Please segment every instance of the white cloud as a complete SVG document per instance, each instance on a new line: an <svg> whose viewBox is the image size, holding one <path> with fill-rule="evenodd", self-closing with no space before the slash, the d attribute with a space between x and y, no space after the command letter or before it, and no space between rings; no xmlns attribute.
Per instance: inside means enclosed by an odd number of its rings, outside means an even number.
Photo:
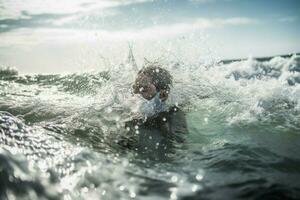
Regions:
<svg viewBox="0 0 300 200"><path fill-rule="evenodd" d="M0 24L0 28L7 28L9 26L6 24Z"/></svg>
<svg viewBox="0 0 300 200"><path fill-rule="evenodd" d="M88 12L94 10L103 10L109 8L136 3L152 2L154 0L101 0L97 1L91 0L42 0L44 1L38 0L2 0L0 3L0 19L17 19L25 17L21 12L25 11L31 14L41 14L45 13L52 14L64 14L81 13Z"/></svg>
<svg viewBox="0 0 300 200"><path fill-rule="evenodd" d="M259 22L255 19L240 17L236 17L236 18L222 19L219 20L219 24L224 25L241 25L254 24L258 24Z"/></svg>
<svg viewBox="0 0 300 200"><path fill-rule="evenodd" d="M228 2L233 0L189 0L189 2L196 3L211 3L219 1L223 1Z"/></svg>
<svg viewBox="0 0 300 200"><path fill-rule="evenodd" d="M291 16L289 17L284 17L277 20L280 22L293 22L297 20L297 17Z"/></svg>
<svg viewBox="0 0 300 200"><path fill-rule="evenodd" d="M87 19L91 16L93 16L94 12L95 12L95 15L100 15L102 18L115 15L119 12L115 10L102 10L101 12L97 11L95 11L83 12L79 14L74 15L60 18L61 19L50 19L52 20L48 21L52 23L52 25L60 26L69 23L75 22L81 20L82 18Z"/></svg>
<svg viewBox="0 0 300 200"><path fill-rule="evenodd" d="M24 46L48 43L79 43L92 42L100 38L101 40L118 41L158 40L159 39L170 38L203 30L219 28L227 26L235 26L253 24L259 23L253 19L239 17L241 18L229 18L225 19L217 18L199 18L188 23L177 23L169 25L152 26L152 27L137 30L135 29L118 31L98 30L87 30L53 29L40 28L33 31L30 29L21 29L1 34L0 36L1 46L20 45Z"/></svg>
<svg viewBox="0 0 300 200"><path fill-rule="evenodd" d="M155 26L143 29L136 31L125 31L110 33L108 34L112 37L116 36L121 37L125 37L128 39L151 39L167 37L173 37L178 35L187 33L191 33L195 31L223 27L229 25L233 26L240 25L253 24L257 23L256 20L251 19L247 18L233 18L223 19L215 18L211 19L207 18L199 18L189 23L179 23L168 25L159 26Z"/></svg>
<svg viewBox="0 0 300 200"><path fill-rule="evenodd" d="M209 3L217 1L215 0L189 0L190 2L195 3Z"/></svg>

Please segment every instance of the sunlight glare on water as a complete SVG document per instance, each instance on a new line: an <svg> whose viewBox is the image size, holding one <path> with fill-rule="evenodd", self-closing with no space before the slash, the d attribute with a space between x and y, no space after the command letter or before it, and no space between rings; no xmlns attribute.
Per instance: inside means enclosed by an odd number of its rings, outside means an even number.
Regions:
<svg viewBox="0 0 300 200"><path fill-rule="evenodd" d="M245 25L261 25L257 19L242 17L200 17L186 24L182 20L192 16L179 16L184 5L199 9L207 4L213 4L217 1L179 1L174 5L167 1L130 0L100 1L81 0L75 1L0 1L0 188L0 199L173 199L261 199L295 199L299 198L300 162L299 154L300 130L300 59L299 54L261 58L250 57L238 60L222 60L216 33L225 33L226 26L236 30ZM174 109L173 113L162 117L146 129L147 117L141 124L125 127L141 115L140 109L147 101L138 95L134 95L132 86L139 70L149 63L161 66L173 75L173 84L165 105ZM180 113L184 116L169 127L175 134L170 136L162 134L164 129L152 128L159 124L168 123ZM175 12L168 8L171 4L178 11L177 23L166 23ZM154 6L156 14L148 18L138 17L151 12L144 5ZM218 1L220 5L233 3L230 1ZM235 57L241 56L237 47ZM187 130L181 129L186 122ZM157 69L155 73L160 73L163 69ZM240 45L237 38L236 46Z"/></svg>

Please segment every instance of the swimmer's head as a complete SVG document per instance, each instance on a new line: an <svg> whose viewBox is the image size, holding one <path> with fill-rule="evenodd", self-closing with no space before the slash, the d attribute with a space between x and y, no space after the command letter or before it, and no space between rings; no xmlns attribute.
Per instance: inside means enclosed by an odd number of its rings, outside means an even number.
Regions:
<svg viewBox="0 0 300 200"><path fill-rule="evenodd" d="M160 100L165 101L168 97L172 83L172 77L168 71L160 67L159 65L155 64L150 64L139 71L137 77L133 86L133 92L136 94L141 94L142 97L148 100L152 99L159 91L160 93Z"/></svg>

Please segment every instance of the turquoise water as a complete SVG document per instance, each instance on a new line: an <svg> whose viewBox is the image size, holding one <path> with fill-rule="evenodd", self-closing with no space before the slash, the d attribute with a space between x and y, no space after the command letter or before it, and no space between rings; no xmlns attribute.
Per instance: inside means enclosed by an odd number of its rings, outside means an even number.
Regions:
<svg viewBox="0 0 300 200"><path fill-rule="evenodd" d="M123 123L133 118L143 100L130 92L130 86L135 76L135 72L130 64L119 65L109 70L65 75L23 75L10 68L0 68L0 140L1 148L0 152L1 178L0 195L4 199L135 199L298 199L300 195L300 154L300 113L299 55L293 55L286 57L274 57L263 60L251 59L231 62L196 66L182 63L164 62L164 67L169 70L174 77L174 83L168 105L178 105L185 114L189 132L183 136L185 143L174 142L172 148L162 152L158 150L149 156L137 150L124 148L116 142L120 136L129 137ZM163 155L163 159L156 159L156 155Z"/></svg>

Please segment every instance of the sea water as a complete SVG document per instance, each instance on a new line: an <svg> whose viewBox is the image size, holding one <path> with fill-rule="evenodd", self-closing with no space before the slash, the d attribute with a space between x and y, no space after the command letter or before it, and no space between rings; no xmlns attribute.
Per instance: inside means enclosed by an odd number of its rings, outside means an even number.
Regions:
<svg viewBox="0 0 300 200"><path fill-rule="evenodd" d="M296 199L300 197L300 55L290 55L283 57L277 56L264 59L251 58L227 62L217 62L209 64L191 64L183 62L162 62L163 67L173 75L174 82L167 105L176 105L185 113L188 129L184 137L185 143L175 143L170 151L164 152L166 159L155 159L142 156L138 150L124 148L117 143L121 135L127 137L128 133L124 126L125 122L135 117L143 100L131 94L131 85L137 72L128 64L115 65L112 69L83 73L42 75L38 74L25 75L19 74L17 70L3 66L0 70L0 199L119 199L232 199L238 198L251 199Z"/></svg>

